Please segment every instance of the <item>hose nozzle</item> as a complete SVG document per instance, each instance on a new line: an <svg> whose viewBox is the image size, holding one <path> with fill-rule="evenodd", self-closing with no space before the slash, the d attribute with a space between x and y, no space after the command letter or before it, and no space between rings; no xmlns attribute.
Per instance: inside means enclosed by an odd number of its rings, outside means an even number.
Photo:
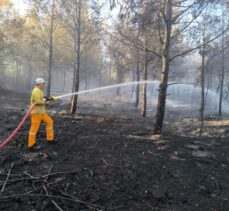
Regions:
<svg viewBox="0 0 229 211"><path fill-rule="evenodd" d="M56 99L56 96L52 96L51 98L44 96L44 100L47 101L56 101L57 97Z"/></svg>
<svg viewBox="0 0 229 211"><path fill-rule="evenodd" d="M56 96L52 96L51 99L51 100L56 101L57 99L57 97Z"/></svg>

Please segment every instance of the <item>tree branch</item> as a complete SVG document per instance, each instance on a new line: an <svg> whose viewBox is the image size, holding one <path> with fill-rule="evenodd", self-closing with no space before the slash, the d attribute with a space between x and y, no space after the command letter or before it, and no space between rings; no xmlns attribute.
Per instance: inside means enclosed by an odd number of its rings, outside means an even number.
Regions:
<svg viewBox="0 0 229 211"><path fill-rule="evenodd" d="M171 62L171 61L180 56L182 56L189 53L194 51L212 42L217 39L221 36L226 32L229 30L229 28L226 28L225 30L213 38L206 42L194 48L187 50L172 57L171 57L169 61Z"/></svg>

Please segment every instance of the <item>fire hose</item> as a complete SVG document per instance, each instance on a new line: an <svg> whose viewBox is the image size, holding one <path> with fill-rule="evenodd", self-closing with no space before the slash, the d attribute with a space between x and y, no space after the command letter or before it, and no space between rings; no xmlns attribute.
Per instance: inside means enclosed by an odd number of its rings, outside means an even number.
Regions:
<svg viewBox="0 0 229 211"><path fill-rule="evenodd" d="M18 125L17 127L11 134L4 142L0 144L0 148L2 148L10 142L18 132L28 117L33 109L34 109L35 105L36 104L32 104L24 117ZM55 97L50 98L46 97L44 97L44 100L47 101L55 100Z"/></svg>
<svg viewBox="0 0 229 211"><path fill-rule="evenodd" d="M32 104L29 109L28 111L22 120L17 127L13 132L4 142L0 144L0 148L2 148L10 142L17 133L24 123L28 117L35 106L35 104Z"/></svg>

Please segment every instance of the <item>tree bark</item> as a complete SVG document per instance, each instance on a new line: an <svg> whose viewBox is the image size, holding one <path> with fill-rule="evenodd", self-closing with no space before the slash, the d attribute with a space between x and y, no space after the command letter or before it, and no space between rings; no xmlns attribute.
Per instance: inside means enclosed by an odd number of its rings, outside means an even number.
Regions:
<svg viewBox="0 0 229 211"><path fill-rule="evenodd" d="M118 55L117 66L117 72L118 70L117 75L117 83L120 84L122 83L123 77L122 63L122 59L120 55ZM119 96L120 96L120 93L121 87L117 87L116 91L116 95Z"/></svg>
<svg viewBox="0 0 229 211"><path fill-rule="evenodd" d="M136 81L139 82L140 80L140 58L139 49L137 49L137 60L136 75ZM136 96L135 107L137 108L139 106L140 92L140 84L137 84L136 87ZM141 23L139 18L138 20L138 28L137 37L139 41L140 39L140 33L142 29ZM141 4L140 0L138 0L138 5L142 5ZM140 15L140 7L138 7L138 12Z"/></svg>
<svg viewBox="0 0 229 211"><path fill-rule="evenodd" d="M131 98L133 98L135 89L134 83L132 86L131 93ZM132 71L132 81L135 81L135 71Z"/></svg>
<svg viewBox="0 0 229 211"><path fill-rule="evenodd" d="M85 78L85 90L89 89L88 88L88 83L89 77L88 79L88 75L87 71L88 73L86 65L87 61L87 58L85 54L84 60L84 64Z"/></svg>
<svg viewBox="0 0 229 211"><path fill-rule="evenodd" d="M218 115L221 116L222 116L222 109L223 93L224 80L225 74L225 69L224 65L225 59L225 55L224 38L224 34L222 34L221 46L222 50L221 68L221 71L220 86L219 103L219 110ZM222 17L221 21L222 27L222 32L224 29L224 22L223 9L223 5L222 8Z"/></svg>
<svg viewBox="0 0 229 211"><path fill-rule="evenodd" d="M162 52L162 67L160 77L160 81L159 92L157 109L155 126L154 130L154 134L161 134L164 118L166 100L167 88L169 71L170 51L171 30L172 28L172 5L173 1L171 0L165 0L165 32L163 45Z"/></svg>
<svg viewBox="0 0 229 211"><path fill-rule="evenodd" d="M99 86L102 87L103 85L102 71L103 62L102 55L100 55L100 63L99 68L100 66L99 75Z"/></svg>
<svg viewBox="0 0 229 211"><path fill-rule="evenodd" d="M66 79L66 71L64 71L63 74L63 82L62 91L64 92L65 91Z"/></svg>
<svg viewBox="0 0 229 211"><path fill-rule="evenodd" d="M139 51L138 49L137 55L137 59L136 74L136 81L139 82L140 80L140 66L139 55ZM136 86L136 96L135 107L138 107L139 106L140 90L140 86L138 83Z"/></svg>
<svg viewBox="0 0 229 211"><path fill-rule="evenodd" d="M109 65L109 84L111 84L112 78L112 60L110 60Z"/></svg>
<svg viewBox="0 0 229 211"><path fill-rule="evenodd" d="M74 45L76 56L76 58L74 62L74 75L73 92L78 92L79 88L79 80L80 62L80 47L81 31L81 0L79 0L79 2L78 11L76 7L76 15L78 18L75 28L76 29L76 33L74 33L78 36L74 38ZM73 95L71 101L71 114L73 114L76 112L78 99L78 95Z"/></svg>
<svg viewBox="0 0 229 211"><path fill-rule="evenodd" d="M147 44L147 36L145 33L145 40L144 55L144 75L143 80L147 81L148 75L147 73L148 69L148 59ZM147 85L145 82L143 85L143 92L142 107L141 113L142 117L145 117L146 116L147 102Z"/></svg>
<svg viewBox="0 0 229 211"><path fill-rule="evenodd" d="M28 80L28 90L31 90L32 88L31 84L32 80L32 73L33 69L32 71L32 66L29 62L28 66L28 70L29 74L27 75L29 75Z"/></svg>
<svg viewBox="0 0 229 211"><path fill-rule="evenodd" d="M200 136L201 136L203 128L204 117L205 103L205 45L203 45L202 48L202 58L201 73L200 77L201 89L201 95L200 112L200 122L201 120ZM203 35L203 43L205 43L205 28L204 26Z"/></svg>
<svg viewBox="0 0 229 211"><path fill-rule="evenodd" d="M49 60L48 77L48 81L46 95L47 97L50 96L51 88L51 82L52 74L53 58L53 39L54 23L54 0L52 2L52 9L51 20L49 40Z"/></svg>
<svg viewBox="0 0 229 211"><path fill-rule="evenodd" d="M0 88L4 88L6 83L5 82L7 81L6 76L5 70L5 66L1 69L0 80Z"/></svg>
<svg viewBox="0 0 229 211"><path fill-rule="evenodd" d="M19 79L20 75L19 62L20 61L16 60L16 86L18 89L19 85Z"/></svg>

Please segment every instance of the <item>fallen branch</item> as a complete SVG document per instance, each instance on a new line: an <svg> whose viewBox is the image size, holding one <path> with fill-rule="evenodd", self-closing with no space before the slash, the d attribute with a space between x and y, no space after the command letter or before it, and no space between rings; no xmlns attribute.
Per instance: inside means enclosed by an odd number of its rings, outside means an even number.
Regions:
<svg viewBox="0 0 229 211"><path fill-rule="evenodd" d="M104 158L100 159L108 166L117 167L118 168L122 168L122 166L115 165L108 163Z"/></svg>
<svg viewBox="0 0 229 211"><path fill-rule="evenodd" d="M151 154L156 156L163 157L163 156L152 152L149 150L146 151Z"/></svg>
<svg viewBox="0 0 229 211"><path fill-rule="evenodd" d="M54 204L54 205L59 211L63 211L63 209L53 200L50 201Z"/></svg>
<svg viewBox="0 0 229 211"><path fill-rule="evenodd" d="M35 178L30 174L28 172L24 171L24 174L28 176L29 176L30 179L38 179L36 178Z"/></svg>
<svg viewBox="0 0 229 211"><path fill-rule="evenodd" d="M53 176L61 174L75 174L79 172L74 171L72 172L56 172L40 176L34 176L28 173L29 172L25 172L23 173L29 177L25 177L16 179L7 180L10 182L16 182L26 180L35 180L44 179L48 177L46 176ZM21 175L14 175L18 177ZM0 181L0 183L2 183L5 181ZM5 173L4 175L6 175Z"/></svg>
<svg viewBox="0 0 229 211"><path fill-rule="evenodd" d="M1 192L2 194L4 192L6 184L7 184L11 171L14 165L14 163L11 163L10 169L9 170L5 181L2 187Z"/></svg>
<svg viewBox="0 0 229 211"><path fill-rule="evenodd" d="M102 160L105 164L109 166L113 166L113 165L108 163L105 159L102 158Z"/></svg>
<svg viewBox="0 0 229 211"><path fill-rule="evenodd" d="M19 194L10 196L1 197L0 200L0 201L9 199L13 199L23 197L33 197L38 198L36 197L52 198L61 199L71 201L77 203L83 204L90 208L95 208L93 209L99 210L98 207L99 206L93 205L93 204L82 201L72 196L67 195L68 197L53 195L34 194L33 194L21 193L23 194Z"/></svg>
<svg viewBox="0 0 229 211"><path fill-rule="evenodd" d="M53 165L52 165L49 170L45 180L47 182L49 176L53 167Z"/></svg>
<svg viewBox="0 0 229 211"><path fill-rule="evenodd" d="M75 174L79 172L73 171L71 172L57 172L51 173L49 172L48 174L40 176L33 176L27 172L25 172L23 173L31 178L29 179L33 179L42 179L47 178L47 177L56 175L61 174ZM25 177L24 179L26 179ZM29 178L27 178L28 180Z"/></svg>
<svg viewBox="0 0 229 211"><path fill-rule="evenodd" d="M90 203L85 202L75 197L63 192L64 191L60 190L58 191L64 196L72 199L78 202L79 203L83 204L89 207L89 208L93 208L97 207L97 206Z"/></svg>

